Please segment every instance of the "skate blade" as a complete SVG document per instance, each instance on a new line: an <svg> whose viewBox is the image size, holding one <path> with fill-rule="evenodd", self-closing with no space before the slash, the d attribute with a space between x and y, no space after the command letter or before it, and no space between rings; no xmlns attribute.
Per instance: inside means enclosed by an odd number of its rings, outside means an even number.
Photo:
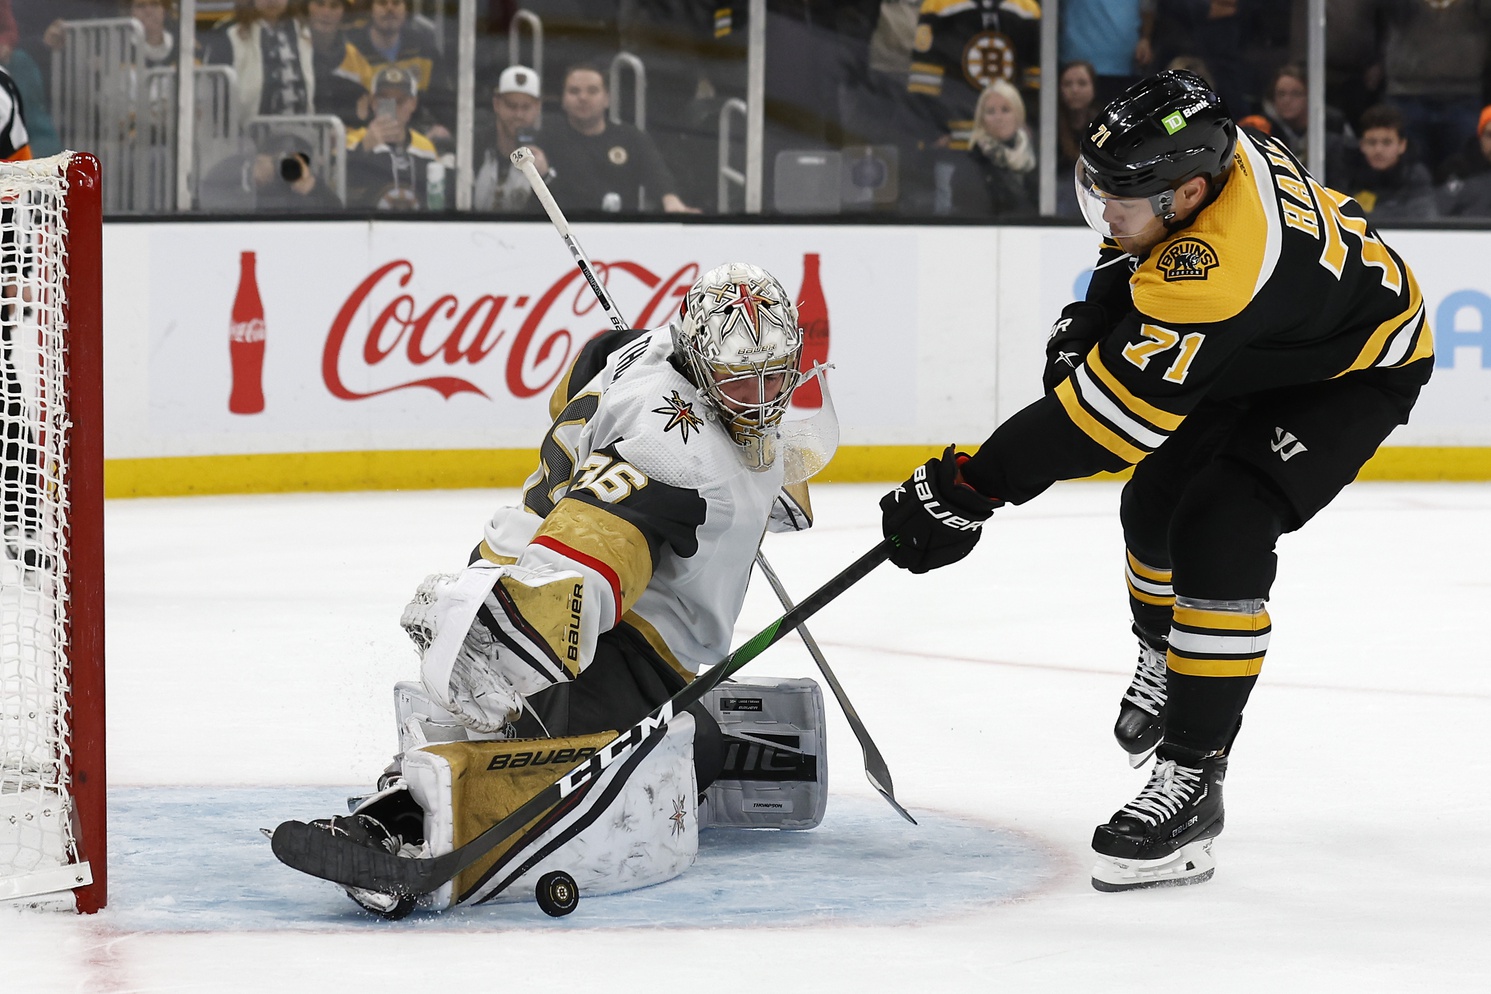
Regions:
<svg viewBox="0 0 1491 994"><path fill-rule="evenodd" d="M1113 857L1099 853L1091 875L1092 886L1099 891L1114 892L1161 886L1178 886L1200 883L1210 879L1215 872L1215 861L1212 852L1213 838L1188 844L1167 857L1151 860L1130 859Z"/></svg>
<svg viewBox="0 0 1491 994"><path fill-rule="evenodd" d="M1129 764L1132 769L1137 769L1145 765L1155 753L1158 743L1141 752L1128 754L1128 760Z"/></svg>

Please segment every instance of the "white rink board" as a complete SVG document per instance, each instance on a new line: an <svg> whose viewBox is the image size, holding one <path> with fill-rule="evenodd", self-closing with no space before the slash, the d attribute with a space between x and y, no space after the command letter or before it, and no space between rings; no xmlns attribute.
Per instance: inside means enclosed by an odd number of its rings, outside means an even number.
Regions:
<svg viewBox="0 0 1491 994"><path fill-rule="evenodd" d="M529 448L547 422L546 397L557 377L589 337L608 328L559 238L547 223L373 222L110 223L105 229L107 456L112 459L254 453ZM577 234L630 324L664 324L682 291L701 270L738 258L766 266L795 294L802 285L806 253L819 253L830 323L834 394L848 445L971 444L1036 396L1044 333L1062 305L1080 292L1095 254L1095 237L1082 228L580 224ZM1388 236L1417 272L1437 334L1454 336L1411 424L1392 437L1392 445L1491 445L1491 343L1491 274L1476 262L1491 253L1491 232L1390 232ZM263 413L229 414L229 317L243 251L254 251L267 326Z"/></svg>

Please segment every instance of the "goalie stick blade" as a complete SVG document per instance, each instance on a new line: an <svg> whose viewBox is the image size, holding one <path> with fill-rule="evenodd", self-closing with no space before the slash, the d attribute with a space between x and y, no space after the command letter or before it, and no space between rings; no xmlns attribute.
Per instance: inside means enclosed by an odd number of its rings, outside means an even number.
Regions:
<svg viewBox="0 0 1491 994"><path fill-rule="evenodd" d="M288 821L279 825L272 834L271 845L274 855L285 865L310 875L346 886L353 886L397 897L415 897L438 888L457 871L447 869L441 858L421 859L403 857L373 849L299 821Z"/></svg>

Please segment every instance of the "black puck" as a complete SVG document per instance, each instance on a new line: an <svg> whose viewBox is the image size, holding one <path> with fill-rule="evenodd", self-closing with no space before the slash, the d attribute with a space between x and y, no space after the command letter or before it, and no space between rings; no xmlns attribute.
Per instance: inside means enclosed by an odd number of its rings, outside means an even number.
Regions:
<svg viewBox="0 0 1491 994"><path fill-rule="evenodd" d="M566 872L557 870L546 873L539 878L535 890L535 897L540 908L550 917L563 917L573 912L579 902L579 889L574 879Z"/></svg>

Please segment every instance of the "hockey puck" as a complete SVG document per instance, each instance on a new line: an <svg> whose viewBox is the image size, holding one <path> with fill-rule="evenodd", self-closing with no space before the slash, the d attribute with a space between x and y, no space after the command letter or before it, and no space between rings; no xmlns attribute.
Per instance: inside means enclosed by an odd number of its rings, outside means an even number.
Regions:
<svg viewBox="0 0 1491 994"><path fill-rule="evenodd" d="M563 917L574 911L579 901L579 889L573 877L563 871L552 871L540 876L535 889L535 897L540 908L550 917Z"/></svg>

